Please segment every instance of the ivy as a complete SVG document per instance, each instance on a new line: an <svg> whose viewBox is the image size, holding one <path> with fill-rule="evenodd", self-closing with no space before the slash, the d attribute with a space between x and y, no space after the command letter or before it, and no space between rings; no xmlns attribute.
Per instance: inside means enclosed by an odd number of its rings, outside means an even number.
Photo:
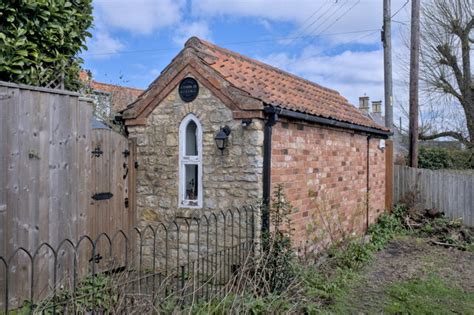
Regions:
<svg viewBox="0 0 474 315"><path fill-rule="evenodd" d="M81 86L79 78L80 65L84 62L77 54L86 49L85 40L92 35L87 31L92 25L93 20L92 11L92 0L8 0L0 2L0 80L41 86L58 79L63 75L65 88L71 90L78 90Z"/></svg>

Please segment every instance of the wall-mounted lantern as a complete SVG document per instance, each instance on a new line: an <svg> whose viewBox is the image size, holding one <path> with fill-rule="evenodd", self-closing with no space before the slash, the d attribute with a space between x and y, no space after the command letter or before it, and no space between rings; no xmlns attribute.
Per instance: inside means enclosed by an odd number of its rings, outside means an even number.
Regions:
<svg viewBox="0 0 474 315"><path fill-rule="evenodd" d="M221 127L220 131L216 134L215 138L216 144L218 149L221 150L222 155L225 148L227 147L228 143L228 137L231 132L231 131L230 127L226 125L227 126Z"/></svg>

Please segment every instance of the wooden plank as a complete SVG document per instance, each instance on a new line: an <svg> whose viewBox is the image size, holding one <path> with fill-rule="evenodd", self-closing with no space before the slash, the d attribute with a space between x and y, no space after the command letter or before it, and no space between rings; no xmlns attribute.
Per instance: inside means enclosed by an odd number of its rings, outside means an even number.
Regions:
<svg viewBox="0 0 474 315"><path fill-rule="evenodd" d="M39 109L41 100L41 93L37 92L32 92L31 95L32 99L31 104L29 122L29 128L27 128L28 146L28 174L30 185L26 195L28 199L29 213L29 241L28 239L29 248L33 250L37 248L40 244L39 233L39 193L41 182L40 174L41 160L43 158L40 154L40 150L41 146L39 133L41 128L42 121Z"/></svg>
<svg viewBox="0 0 474 315"><path fill-rule="evenodd" d="M103 179L108 187L107 191L113 192L113 197L107 201L108 205L106 215L104 218L104 223L103 230L107 233L110 238L112 238L116 230L121 222L120 217L121 212L119 208L117 208L117 201L121 198L118 185L119 183L117 176L121 169L117 164L120 163L120 156L116 156L120 151L120 145L119 140L114 132L109 130L108 132L108 142L104 144L104 149L109 153L107 154L108 160L105 166L107 177ZM112 255L110 256L108 252L105 254L109 255L110 263L113 263L114 252L112 247ZM111 266L107 268L114 268L119 266ZM112 244L113 246L118 244Z"/></svg>
<svg viewBox="0 0 474 315"><path fill-rule="evenodd" d="M136 234L133 229L137 225L136 204L136 190L137 170L135 167L135 161L137 161L137 150L136 139L129 139L128 144L130 153L128 161L129 167L129 176L127 186L128 184L128 189L129 207L127 211L128 215L127 221L128 223L127 230L128 228L129 242L129 247L130 251L129 262L134 255L135 251L135 244L137 244L137 238Z"/></svg>
<svg viewBox="0 0 474 315"><path fill-rule="evenodd" d="M40 117L39 136L39 177L41 180L38 189L38 229L39 227L38 236L40 242L49 242L49 228L50 220L49 216L50 208L50 158L51 122L51 106L52 99L50 94L46 93L38 93L39 103L36 109ZM52 276L51 256L47 257L42 256L35 265L36 275L35 281L39 288L47 288L49 280ZM40 290L37 291L36 299L41 299ZM46 290L43 294L47 294L48 290Z"/></svg>
<svg viewBox="0 0 474 315"><path fill-rule="evenodd" d="M474 175L471 175L470 178L468 186L467 196L469 197L469 208L468 225L470 226L474 226L474 198L473 194L474 188Z"/></svg>
<svg viewBox="0 0 474 315"><path fill-rule="evenodd" d="M8 93L13 93L11 98L7 99L4 104L7 108L8 113L7 130L8 163L7 180L7 205L6 234L8 238L8 242L6 250L7 256L10 256L15 249L18 248L18 237L17 232L19 228L18 212L20 195L19 170L20 170L20 140L18 127L20 111L20 91L17 89L10 89ZM22 298L14 298L17 292L16 287L18 283L16 277L17 269L13 270L10 269L9 272L11 284L9 292L13 298L9 301L13 307Z"/></svg>
<svg viewBox="0 0 474 315"><path fill-rule="evenodd" d="M8 108L7 97L9 97L8 89L4 87L0 87L0 95L4 95L4 99L0 100L0 256L5 256L6 254L7 239L6 230L7 218L6 214L7 208L7 194L6 190L8 174L8 163L7 165L8 147L7 131L8 121ZM3 279L0 273L0 281Z"/></svg>
<svg viewBox="0 0 474 315"><path fill-rule="evenodd" d="M30 143L29 130L30 126L30 117L32 110L32 103L33 99L32 92L24 89L20 94L20 100L18 129L19 139L19 165L20 165L18 174L19 180L19 196L17 214L18 225L17 234L17 246L27 248L28 250L32 250L28 241L31 210L29 208L29 197L28 192L30 188L30 182L29 173L30 161L29 157ZM26 277L21 277L17 279L23 283L27 283Z"/></svg>
<svg viewBox="0 0 474 315"><path fill-rule="evenodd" d="M9 240L10 242L9 226L11 226L10 217L8 214L12 213L9 206L7 209L8 201L9 169L10 163L10 157L11 151L9 134L10 121L12 117L10 113L12 100L10 99L15 91L0 86L0 93L7 96L0 100L0 255L7 259L10 251ZM0 294L3 296L0 299L0 306L2 311L5 303L4 298L6 289L3 284L5 280L5 273L2 268L0 272Z"/></svg>
<svg viewBox="0 0 474 315"><path fill-rule="evenodd" d="M88 235L88 219L90 214L91 204L91 169L92 165L91 150L91 128L92 108L91 103L79 100L77 123L77 145L78 149L77 153L78 183L77 188L78 192L76 197L77 203L77 213L76 234L75 236L77 241L84 235ZM83 245L78 250L78 275L83 277L88 271L89 267L90 247Z"/></svg>
<svg viewBox="0 0 474 315"><path fill-rule="evenodd" d="M390 212L392 211L393 199L394 190L393 185L394 181L393 174L393 140L386 140L385 163L386 172L385 181L385 187L386 185L385 194L386 194L385 199L385 208Z"/></svg>

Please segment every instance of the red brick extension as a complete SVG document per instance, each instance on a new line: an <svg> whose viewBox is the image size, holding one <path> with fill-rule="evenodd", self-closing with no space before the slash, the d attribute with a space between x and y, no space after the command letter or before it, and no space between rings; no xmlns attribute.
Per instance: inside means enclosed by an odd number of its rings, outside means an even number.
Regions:
<svg viewBox="0 0 474 315"><path fill-rule="evenodd" d="M297 210L292 216L293 238L297 247L307 241L311 247L321 248L340 238L342 235L361 234L366 230L367 220L367 136L344 130L332 129L314 125L295 123L279 123L274 126L272 140L272 166L271 175L272 187L282 183L288 199ZM379 147L380 139L374 137L370 140L369 157L369 222L373 223L385 207L385 154Z"/></svg>

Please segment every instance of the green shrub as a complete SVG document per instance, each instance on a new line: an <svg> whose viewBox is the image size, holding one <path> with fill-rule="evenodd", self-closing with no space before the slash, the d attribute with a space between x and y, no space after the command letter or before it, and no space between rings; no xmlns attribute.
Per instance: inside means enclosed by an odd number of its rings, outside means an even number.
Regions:
<svg viewBox="0 0 474 315"><path fill-rule="evenodd" d="M291 204L287 200L284 194L282 185L278 185L274 192L270 208L264 211L269 212L270 221L272 225L272 231L265 232L262 236L262 243L263 253L262 264L260 264L260 268L257 272L262 275L262 281L261 288L267 288L269 292L273 293L285 290L294 278L294 270L293 265L295 257L291 239L291 224L290 215L294 210Z"/></svg>
<svg viewBox="0 0 474 315"><path fill-rule="evenodd" d="M35 313L48 314L53 314L53 311L56 307L56 312L66 306L71 309L76 309L77 312L84 313L94 310L99 310L107 313L113 311L119 300L120 294L117 287L113 281L109 276L102 274L98 274L93 277L91 276L86 277L79 282L74 293L65 289L58 289L55 295L45 299L36 304L32 304L31 301L24 301L23 306L17 310L15 314L30 314L32 309Z"/></svg>
<svg viewBox="0 0 474 315"><path fill-rule="evenodd" d="M400 234L404 233L405 229L403 222L403 218L407 211L406 207L402 205L396 205L393 210L392 214L383 213L379 218L377 224L371 225L369 228L368 233L371 238L370 246L371 250L375 251L382 250L387 244L396 234Z"/></svg>
<svg viewBox="0 0 474 315"><path fill-rule="evenodd" d="M473 151L467 150L450 149L442 148L431 148L421 147L419 152L418 159L418 165L420 168L433 169L474 169Z"/></svg>

